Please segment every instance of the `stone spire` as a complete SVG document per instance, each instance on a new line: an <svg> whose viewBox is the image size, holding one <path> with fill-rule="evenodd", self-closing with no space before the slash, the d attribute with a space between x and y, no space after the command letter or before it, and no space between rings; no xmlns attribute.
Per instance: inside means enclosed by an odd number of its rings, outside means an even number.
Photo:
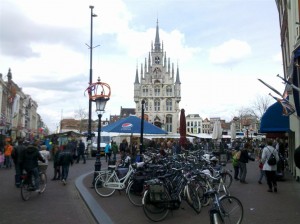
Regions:
<svg viewBox="0 0 300 224"><path fill-rule="evenodd" d="M136 72L135 83L133 84L139 84L138 70L138 66L136 66Z"/></svg>
<svg viewBox="0 0 300 224"><path fill-rule="evenodd" d="M179 74L179 68L177 63L177 69L176 78L176 82L175 83L177 84L181 84Z"/></svg>
<svg viewBox="0 0 300 224"><path fill-rule="evenodd" d="M160 51L161 50L160 45L159 31L158 22L158 18L157 20L156 33L154 46L154 50L156 51Z"/></svg>

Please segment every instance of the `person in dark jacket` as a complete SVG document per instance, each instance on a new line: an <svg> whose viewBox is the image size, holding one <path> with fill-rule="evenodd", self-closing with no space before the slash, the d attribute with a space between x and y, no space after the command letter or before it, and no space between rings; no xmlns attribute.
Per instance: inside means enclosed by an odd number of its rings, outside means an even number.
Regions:
<svg viewBox="0 0 300 224"><path fill-rule="evenodd" d="M85 145L80 138L79 143L79 144L77 148L77 163L79 163L80 159L81 156L83 160L84 165L86 162L86 160L84 152L85 150Z"/></svg>
<svg viewBox="0 0 300 224"><path fill-rule="evenodd" d="M23 139L19 138L21 139L18 139L18 145L14 147L11 155L14 163L15 165L15 185L16 187L20 187L21 181L22 170L21 157L22 153L26 148L23 143Z"/></svg>
<svg viewBox="0 0 300 224"><path fill-rule="evenodd" d="M59 155L61 151L57 145L56 144L53 148L54 157L53 161L54 173L54 177L50 180L60 180L61 176L61 167L59 163Z"/></svg>
<svg viewBox="0 0 300 224"><path fill-rule="evenodd" d="M64 185L66 185L66 181L68 176L69 170L69 166L72 165L73 165L73 157L72 153L69 149L64 147L63 151L59 154L59 164L61 165L62 169L62 181Z"/></svg>
<svg viewBox="0 0 300 224"><path fill-rule="evenodd" d="M29 144L26 149L22 151L21 158L21 165L24 170L32 177L33 176L35 180L34 182L35 186L34 185L35 190L39 192L39 179L38 160L39 160L45 163L45 159L41 156L37 147L38 142L34 142L36 143Z"/></svg>
<svg viewBox="0 0 300 224"><path fill-rule="evenodd" d="M242 148L239 160L240 173L239 176L241 178L239 178L241 183L247 184L247 182L245 180L247 172L247 168L246 164L247 164L249 160L255 161L255 159L249 156L249 154L250 146L251 146L249 142L246 142L243 149Z"/></svg>

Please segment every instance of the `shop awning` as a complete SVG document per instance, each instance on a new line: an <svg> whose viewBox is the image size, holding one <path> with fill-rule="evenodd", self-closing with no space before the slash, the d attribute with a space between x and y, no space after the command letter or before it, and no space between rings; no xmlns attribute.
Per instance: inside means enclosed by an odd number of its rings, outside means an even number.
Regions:
<svg viewBox="0 0 300 224"><path fill-rule="evenodd" d="M269 133L284 132L288 132L290 131L289 122L289 117L287 116L282 115L283 113L282 105L278 102L276 102L268 108L264 114L261 119L260 129L260 133Z"/></svg>

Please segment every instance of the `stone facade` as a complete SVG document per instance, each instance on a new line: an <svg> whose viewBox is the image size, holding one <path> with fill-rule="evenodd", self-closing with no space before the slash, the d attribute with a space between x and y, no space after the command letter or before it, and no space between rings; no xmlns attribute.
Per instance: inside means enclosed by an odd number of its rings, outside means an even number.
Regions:
<svg viewBox="0 0 300 224"><path fill-rule="evenodd" d="M158 21L157 23L154 47L152 43L148 58L145 58L145 64L141 64L140 73L139 73L137 65L134 86L134 100L136 104L136 115L141 118L142 108L142 101L145 100L144 109L144 119L165 130L170 133L177 133L179 125L179 112L180 114L179 103L181 100L181 85L178 65L175 75L174 68L174 63L170 64L170 58L167 59L166 52L164 51L163 44L160 43Z"/></svg>

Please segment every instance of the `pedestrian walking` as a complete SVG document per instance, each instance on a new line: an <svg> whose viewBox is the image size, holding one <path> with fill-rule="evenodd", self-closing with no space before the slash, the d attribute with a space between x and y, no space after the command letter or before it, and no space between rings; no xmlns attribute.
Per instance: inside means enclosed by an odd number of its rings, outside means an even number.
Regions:
<svg viewBox="0 0 300 224"><path fill-rule="evenodd" d="M264 148L262 154L262 158L261 160L263 164L263 169L266 175L268 187L269 187L268 192L273 192L273 188L275 193L276 192L278 191L276 176L277 167L277 163L276 164L274 165L270 165L268 162L268 161L272 154L275 156L277 162L278 162L279 160L279 156L277 151L272 145L272 140L270 139L267 140L267 144Z"/></svg>
<svg viewBox="0 0 300 224"><path fill-rule="evenodd" d="M66 147L64 147L62 152L59 155L59 164L61 165L62 169L62 176L61 178L64 185L66 185L69 172L69 169L70 165L73 165L73 158L72 151L70 151L70 149Z"/></svg>
<svg viewBox="0 0 300 224"><path fill-rule="evenodd" d="M244 145L243 150L242 148L239 160L240 173L239 176L240 182L244 184L247 184L246 180L247 170L247 164L249 160L255 161L255 159L249 156L250 144L251 143L247 142Z"/></svg>
<svg viewBox="0 0 300 224"><path fill-rule="evenodd" d="M13 146L11 145L9 141L6 141L4 148L5 163L5 167L7 168L11 168L12 167L12 163L11 154L13 150Z"/></svg>
<svg viewBox="0 0 300 224"><path fill-rule="evenodd" d="M24 140L20 138L19 140L18 138L18 145L14 147L11 154L15 167L15 185L16 187L20 187L21 181L22 170L23 170L21 162L21 157L22 153L26 148L24 144Z"/></svg>
<svg viewBox="0 0 300 224"><path fill-rule="evenodd" d="M59 163L59 155L61 151L57 145L56 144L53 148L53 161L54 173L54 177L50 180L60 180L61 178L61 167Z"/></svg>
<svg viewBox="0 0 300 224"><path fill-rule="evenodd" d="M238 175L239 177L239 172L240 168L239 165L239 161L241 153L242 152L238 149L237 149L235 150L234 150L232 154L233 154L232 157L232 163L234 170L234 178L235 180L239 180Z"/></svg>
<svg viewBox="0 0 300 224"><path fill-rule="evenodd" d="M259 162L259 166L260 174L258 182L260 184L262 184L262 180L265 175L266 177L265 172L263 169L263 164L260 160Z"/></svg>
<svg viewBox="0 0 300 224"><path fill-rule="evenodd" d="M121 143L120 144L119 148L120 152L121 153L125 155L125 151L128 147L128 143L126 139L127 138L123 139Z"/></svg>
<svg viewBox="0 0 300 224"><path fill-rule="evenodd" d="M85 152L85 145L81 139L79 141L79 144L77 148L77 162L75 163L79 163L80 159L80 157L82 157L84 165L86 163Z"/></svg>
<svg viewBox="0 0 300 224"><path fill-rule="evenodd" d="M113 159L116 163L116 156L118 152L118 147L116 143L117 142L112 141L111 144L112 151L113 155Z"/></svg>
<svg viewBox="0 0 300 224"><path fill-rule="evenodd" d="M109 162L111 160L111 156L112 152L110 143L107 143L106 147L105 148L105 154L106 162Z"/></svg>

